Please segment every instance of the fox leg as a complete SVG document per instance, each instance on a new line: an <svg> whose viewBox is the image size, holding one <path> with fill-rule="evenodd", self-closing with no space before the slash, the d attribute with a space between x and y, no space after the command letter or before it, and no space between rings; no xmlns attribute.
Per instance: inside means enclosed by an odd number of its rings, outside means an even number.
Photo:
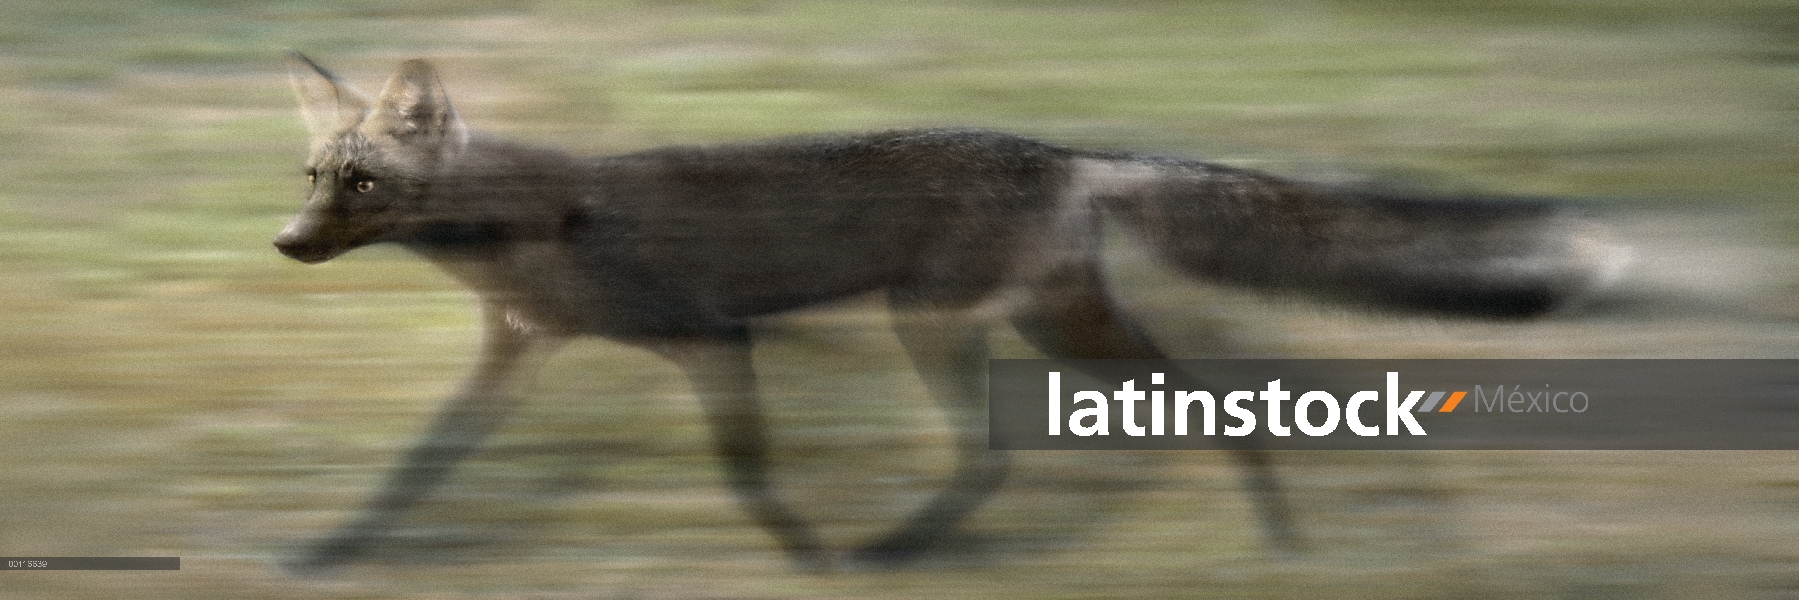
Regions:
<svg viewBox="0 0 1799 600"><path fill-rule="evenodd" d="M728 482L742 506L758 524L770 532L801 571L824 572L830 570L830 561L813 528L778 498L769 481L768 442L756 386L751 354L751 344L747 329L735 326L727 333L716 336L661 341L648 346L675 363L688 377L701 403L712 434L715 453L721 458Z"/></svg>
<svg viewBox="0 0 1799 600"><path fill-rule="evenodd" d="M518 404L518 382L565 339L508 322L504 306L484 305L484 340L478 364L460 391L449 399L420 443L409 451L401 467L392 472L382 489L369 501L359 516L316 544L306 554L284 565L298 574L315 574L355 560L397 523L403 515L448 474L457 463L476 451Z"/></svg>
<svg viewBox="0 0 1799 600"><path fill-rule="evenodd" d="M918 556L940 540L941 536L979 506L1002 484L1009 468L1008 454L987 449L986 381L987 329L985 322L974 322L955 313L913 310L894 301L894 330L929 392L945 408L954 436L955 468L947 487L892 533L856 551L852 557L859 563L879 567L895 566Z"/></svg>
<svg viewBox="0 0 1799 600"><path fill-rule="evenodd" d="M1061 271L1045 279L1032 302L1011 320L1024 339L1046 355L1058 359L1132 359L1169 360L1130 317L1118 309L1105 287L1097 266L1087 265ZM1223 437L1223 443L1240 472L1256 510L1269 546L1278 553L1287 553L1296 550L1298 542L1285 494L1272 466L1269 454L1254 437ZM1178 384L1174 389L1204 389L1179 369L1168 368L1169 384Z"/></svg>

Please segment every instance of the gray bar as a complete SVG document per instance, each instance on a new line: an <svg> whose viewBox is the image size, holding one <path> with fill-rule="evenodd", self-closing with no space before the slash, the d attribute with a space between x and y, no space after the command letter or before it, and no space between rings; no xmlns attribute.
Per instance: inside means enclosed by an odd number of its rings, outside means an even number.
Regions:
<svg viewBox="0 0 1799 600"><path fill-rule="evenodd" d="M1446 392L1440 391L1435 391L1430 393L1425 402L1418 408L1416 412L1423 413L1431 412L1435 410L1439 402L1446 394Z"/></svg>
<svg viewBox="0 0 1799 600"><path fill-rule="evenodd" d="M180 570L180 557L0 557L0 570Z"/></svg>

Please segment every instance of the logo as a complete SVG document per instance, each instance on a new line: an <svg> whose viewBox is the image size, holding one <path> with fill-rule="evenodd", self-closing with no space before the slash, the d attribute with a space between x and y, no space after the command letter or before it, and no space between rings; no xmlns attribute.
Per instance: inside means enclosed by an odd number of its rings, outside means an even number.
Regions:
<svg viewBox="0 0 1799 600"><path fill-rule="evenodd" d="M1281 379L1271 380L1261 391L1233 391L1222 395L1222 402L1210 391L1136 390L1136 379L1128 380L1109 395L1098 391L1077 391L1064 400L1061 371L1047 372L1048 402L1046 435L1059 436L1065 431L1076 436L1112 435L1112 413L1119 414L1120 434L1134 436L1189 435L1195 428L1208 437L1220 433L1220 412L1237 423L1222 426L1224 436L1247 436L1263 425L1269 435L1285 437L1297 432L1309 436L1328 436L1338 431L1340 424L1357 436L1428 435L1414 413L1453 413L1468 395L1469 391L1412 391L1401 397L1398 371L1386 372L1385 394L1372 390L1357 391L1341 403L1330 391L1308 391L1299 396L1288 413L1283 403L1294 400L1292 391L1283 390ZM1523 391L1522 385L1514 385L1508 397L1505 385L1495 385L1492 400L1486 402L1482 387L1476 386L1475 412L1545 412L1585 412L1591 405L1590 397L1584 392ZM1362 419L1370 403L1384 409L1385 430ZM1137 421L1141 402L1146 402L1149 419L1147 427ZM1150 386L1164 385L1165 373L1149 373ZM1265 402L1261 418L1243 402ZM1118 403L1115 411L1108 401Z"/></svg>
<svg viewBox="0 0 1799 600"><path fill-rule="evenodd" d="M1799 449L1799 360L1298 360L1244 359L1175 361L994 360L990 362L990 446L997 449L1214 449L1225 440L1250 437L1270 449Z"/></svg>

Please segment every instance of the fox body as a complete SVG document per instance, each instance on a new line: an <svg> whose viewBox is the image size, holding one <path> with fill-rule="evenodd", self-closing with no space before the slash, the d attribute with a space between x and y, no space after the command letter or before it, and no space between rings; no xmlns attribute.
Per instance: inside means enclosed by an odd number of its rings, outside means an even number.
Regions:
<svg viewBox="0 0 1799 600"><path fill-rule="evenodd" d="M572 336L596 335L647 348L673 361L689 378L704 408L727 479L744 507L804 570L829 569L835 560L767 482L767 442L757 402L746 320L870 291L884 290L895 313L895 330L928 388L952 415L958 463L945 490L892 533L856 551L849 559L878 566L902 563L923 551L999 486L1007 468L1004 454L985 450L985 335L992 325L1008 321L1035 347L1054 358L1167 358L1112 301L1101 272L1101 214L1111 213L1178 269L1212 280L1266 289L1291 290L1375 306L1477 315L1526 316L1550 310L1603 281L1614 254L1550 205L1533 202L1418 199L1312 185L1204 162L1085 151L989 131L925 130L789 138L722 146L665 148L612 157L581 157L470 133L455 112L434 69L423 61L406 61L378 96L367 96L296 53L291 72L311 138L308 203L273 242L282 253L306 263L321 262L368 243L397 243L438 265L478 294L484 317L484 349L472 376L364 513L292 565L306 572L345 563L366 550L462 458L473 452L518 400L518 384L544 355ZM1254 439L1228 441L1272 544L1288 548L1295 540L1276 478Z"/></svg>

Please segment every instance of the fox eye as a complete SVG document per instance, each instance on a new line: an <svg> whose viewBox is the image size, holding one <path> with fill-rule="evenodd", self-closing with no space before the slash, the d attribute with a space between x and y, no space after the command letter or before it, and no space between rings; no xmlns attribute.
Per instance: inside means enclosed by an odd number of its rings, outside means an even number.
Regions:
<svg viewBox="0 0 1799 600"><path fill-rule="evenodd" d="M375 187L374 181L365 179L357 182L355 188L360 193L367 193L372 191Z"/></svg>
<svg viewBox="0 0 1799 600"><path fill-rule="evenodd" d="M309 186L316 186L316 173L309 172L305 175Z"/></svg>

